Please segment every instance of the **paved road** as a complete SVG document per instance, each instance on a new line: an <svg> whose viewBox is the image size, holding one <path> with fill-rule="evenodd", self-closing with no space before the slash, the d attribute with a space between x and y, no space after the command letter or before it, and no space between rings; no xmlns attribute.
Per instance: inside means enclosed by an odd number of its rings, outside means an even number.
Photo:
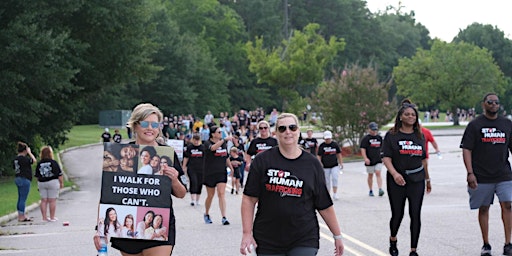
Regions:
<svg viewBox="0 0 512 256"><path fill-rule="evenodd" d="M63 194L58 201L57 215L60 221L52 223L40 221L27 225L11 221L1 226L0 237L0 255L96 255L91 238L94 231L100 187L102 146L95 145L67 151L62 156L63 163L70 178L75 181L79 189ZM422 216L423 223L418 252L422 255L478 255L481 245L481 240L477 220L477 211L469 211L465 179L465 172L461 157L461 151L458 147L462 130L450 130L449 132L433 131L442 152L443 159L433 156L430 163L433 192L425 198ZM341 199L335 202L335 208L345 237L346 255L387 255L387 251L389 231L388 224L390 213L387 197L368 197L367 193L365 168L361 162L346 163L340 179ZM213 202L211 214L214 224L208 225L203 224L202 215L204 211L202 206L193 207L189 205L189 194L184 200L174 199L174 205L177 222L177 243L173 255L183 256L204 255L238 255L241 232L240 206L241 196L227 194L228 218L232 224L228 226L221 226L217 200ZM503 241L503 229L501 224L499 206L491 206L490 237L494 254L501 254ZM331 235L326 226L322 224L319 256L332 255L333 247ZM399 248L403 255L408 251L409 237L409 219L406 215L399 233ZM120 255L116 250L110 249L109 255ZM39 217L39 208L29 215ZM62 221L70 221L70 226L63 226Z"/></svg>

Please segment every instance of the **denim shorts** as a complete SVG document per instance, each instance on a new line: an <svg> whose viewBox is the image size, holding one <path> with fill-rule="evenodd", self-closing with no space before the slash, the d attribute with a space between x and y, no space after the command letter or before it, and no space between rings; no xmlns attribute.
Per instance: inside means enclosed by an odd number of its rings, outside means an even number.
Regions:
<svg viewBox="0 0 512 256"><path fill-rule="evenodd" d="M493 203L495 193L498 198L500 202L512 202L512 181L505 181L497 183L479 183L476 189L472 189L468 187L470 209L477 209L483 206L489 206Z"/></svg>

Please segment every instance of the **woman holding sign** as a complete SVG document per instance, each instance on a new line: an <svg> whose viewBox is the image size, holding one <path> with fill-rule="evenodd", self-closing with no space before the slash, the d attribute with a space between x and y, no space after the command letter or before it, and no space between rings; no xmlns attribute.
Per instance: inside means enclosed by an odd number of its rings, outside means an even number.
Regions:
<svg viewBox="0 0 512 256"><path fill-rule="evenodd" d="M144 103L136 106L133 110L128 123L129 128L133 131L135 140L132 144L151 146L165 146L157 143L156 139L161 133L160 127L163 117L162 112L152 104ZM142 256L149 255L171 255L175 241L175 218L173 213L172 198L169 205L170 211L168 235L168 241L139 240L120 238L111 238L112 247L120 250L123 256L134 255L138 255ZM172 167L167 167L161 171L163 175L171 179L172 189L172 195L179 198L183 198L186 194L186 188L182 183L180 177L184 174L177 156L174 151L174 159ZM94 242L97 249L101 248L99 236L97 233L94 237Z"/></svg>

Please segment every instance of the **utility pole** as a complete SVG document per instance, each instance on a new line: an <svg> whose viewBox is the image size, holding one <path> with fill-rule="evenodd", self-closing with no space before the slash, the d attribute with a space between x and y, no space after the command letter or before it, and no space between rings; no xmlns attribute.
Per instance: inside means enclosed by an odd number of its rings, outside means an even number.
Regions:
<svg viewBox="0 0 512 256"><path fill-rule="evenodd" d="M284 35L287 40L288 40L289 36L288 23L288 0L284 0L284 29L285 35Z"/></svg>

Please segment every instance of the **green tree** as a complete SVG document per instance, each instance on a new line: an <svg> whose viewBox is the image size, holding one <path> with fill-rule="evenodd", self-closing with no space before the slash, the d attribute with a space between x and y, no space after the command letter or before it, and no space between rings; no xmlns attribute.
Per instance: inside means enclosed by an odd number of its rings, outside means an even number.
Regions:
<svg viewBox="0 0 512 256"><path fill-rule="evenodd" d="M339 40L335 37L331 37L328 42L320 35L316 32L319 28L319 24L310 24L304 28L304 32L295 31L289 41L283 41L282 46L271 50L263 48L263 39L259 38L254 42L247 42L247 50L250 63L249 67L250 71L256 74L259 83L267 83L277 89L279 95L284 99L283 110L286 110L286 102L295 100L299 96L296 92L302 92L301 96L303 97L314 91L319 82L323 79L325 67L330 63L338 51L343 50L344 46L343 40Z"/></svg>
<svg viewBox="0 0 512 256"><path fill-rule="evenodd" d="M63 16L60 20L62 26L68 27L72 38L87 45L86 51L79 57L85 62L80 67L80 71L73 82L83 89L80 95L81 99L87 102L87 107L79 112L81 123L98 123L98 111L108 109L115 109L131 107L135 102L123 93L129 93L133 90L137 91L137 86L155 78L157 73L162 68L152 64L151 56L157 51L159 45L150 39L156 28L156 24L152 23L155 0L89 0L87 1L77 1L83 4L70 15Z"/></svg>
<svg viewBox="0 0 512 256"><path fill-rule="evenodd" d="M512 40L506 38L504 32L495 26L489 25L485 25L477 23L473 23L463 30L459 31L458 35L454 38L453 42L462 42L471 43L480 47L481 48L485 48L491 51L492 55L496 62L503 72L505 76L512 77L512 57L510 53L512 52Z"/></svg>
<svg viewBox="0 0 512 256"><path fill-rule="evenodd" d="M389 123L396 111L395 103L388 101L388 92L390 84L379 82L377 71L371 67L363 68L356 65L339 73L334 74L333 78L322 83L319 87L316 95L313 95L312 99L318 111L322 113L322 119L323 123L328 125L336 133L338 141L348 141L352 147L353 152L357 152L360 139L363 137L370 122L377 122L380 126Z"/></svg>
<svg viewBox="0 0 512 256"><path fill-rule="evenodd" d="M221 5L217 0L173 0L169 5L172 12L172 16L178 23L182 32L187 32L196 35L205 42L200 44L206 47L215 61L214 65L219 71L224 73L228 80L224 84L225 89L221 91L217 90L218 86L206 91L216 91L217 95L212 106L206 105L210 110L214 111L214 105L219 105L219 102L226 102L221 104L219 111L224 111L229 110L231 104L233 110L238 109L243 106L246 107L254 107L265 100L269 95L258 86L254 86L256 80L249 71L245 49L245 43L248 37L244 25L242 18L232 9L226 5Z"/></svg>
<svg viewBox="0 0 512 256"><path fill-rule="evenodd" d="M61 8L49 8L46 1L13 1L7 0L0 3L0 12L2 16L0 23L0 44L2 48L0 52L0 95L2 99L0 103L0 118L3 122L0 131L0 142L3 146L0 150L0 173L12 173L10 160L16 153L15 149L16 141L20 140L28 143L36 152L42 143L58 146L65 138L65 132L69 130L76 120L76 114L82 106L77 96L84 89L72 83L76 74L80 71L78 67L82 64L78 56L84 51L84 45L72 39L68 30L60 26L55 21L55 16L65 15L78 6L71 2L62 4Z"/></svg>
<svg viewBox="0 0 512 256"><path fill-rule="evenodd" d="M144 96L143 100L155 103L167 114L172 113L176 114L203 113L210 108L214 111L225 110L229 105L227 101L216 101L222 99L227 93L226 85L228 80L226 74L217 68L216 63L205 42L201 38L186 31L180 34L178 24L172 19L170 3L160 5L155 2L152 23L157 24L155 31L151 36L151 40L159 45L158 51L151 57L152 64L164 68L157 73L155 79L140 86L140 91L131 92L134 98Z"/></svg>
<svg viewBox="0 0 512 256"><path fill-rule="evenodd" d="M473 108L486 92L493 91L499 94L503 93L506 83L502 72L495 63L490 52L477 46L465 42L455 43L448 43L438 40L434 40L431 50L419 50L413 57L401 59L398 66L394 70L394 77L398 90L398 94L409 98L417 104L425 106L438 106L442 109L447 109L456 114L456 108ZM454 115L454 126L459 124L456 115Z"/></svg>

